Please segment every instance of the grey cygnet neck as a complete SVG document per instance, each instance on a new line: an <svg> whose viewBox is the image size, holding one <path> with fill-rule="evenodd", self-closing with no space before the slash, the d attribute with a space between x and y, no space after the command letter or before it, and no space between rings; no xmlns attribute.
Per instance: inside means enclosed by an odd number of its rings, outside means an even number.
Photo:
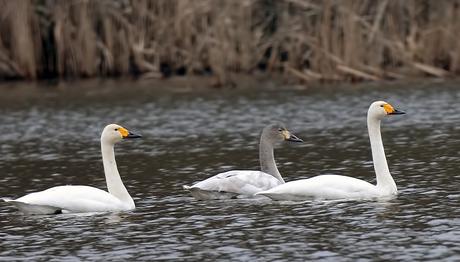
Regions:
<svg viewBox="0 0 460 262"><path fill-rule="evenodd" d="M276 142L275 140L270 138L264 131L261 136L259 148L259 157L261 169L261 171L271 175L277 179L282 183L285 183L276 165L274 158L274 145Z"/></svg>

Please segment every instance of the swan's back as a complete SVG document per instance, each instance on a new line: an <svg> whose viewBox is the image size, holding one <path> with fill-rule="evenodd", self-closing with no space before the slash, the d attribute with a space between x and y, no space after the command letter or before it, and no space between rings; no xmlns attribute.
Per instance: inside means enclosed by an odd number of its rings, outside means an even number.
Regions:
<svg viewBox="0 0 460 262"><path fill-rule="evenodd" d="M351 177L336 175L322 175L311 178L299 180L286 183L266 191L260 192L256 195L263 195L276 200L295 200L318 199L348 199L367 198L377 196L378 192L376 186L373 185L365 181Z"/></svg>
<svg viewBox="0 0 460 262"><path fill-rule="evenodd" d="M120 201L119 199L105 191L89 186L58 186L46 190L29 194L15 200L9 201L25 213L37 213L74 212L99 212L131 209L135 207L126 207L126 204ZM37 212L33 210L43 210L43 212Z"/></svg>
<svg viewBox="0 0 460 262"><path fill-rule="evenodd" d="M272 188L281 184L279 180L268 174L260 171L238 170L234 170L222 173L221 173L200 182L190 187L185 186L184 188L189 190L196 199L215 199L232 198L239 195L252 196L258 192Z"/></svg>

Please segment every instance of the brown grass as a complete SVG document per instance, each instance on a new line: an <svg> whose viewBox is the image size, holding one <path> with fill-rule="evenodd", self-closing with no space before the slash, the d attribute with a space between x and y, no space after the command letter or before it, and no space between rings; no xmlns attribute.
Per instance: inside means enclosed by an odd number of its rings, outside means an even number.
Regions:
<svg viewBox="0 0 460 262"><path fill-rule="evenodd" d="M282 72L287 78L302 82L377 80L426 76L445 77L460 74L460 46L457 41L460 30L460 1L398 0L241 0L237 1L219 0L120 0L116 1L102 0L14 0L0 0L0 79L18 78L29 79L63 77L83 77L133 75L144 77L167 77L171 75L213 75L217 80L217 84L232 83L232 73L252 74L258 70L267 74Z"/></svg>

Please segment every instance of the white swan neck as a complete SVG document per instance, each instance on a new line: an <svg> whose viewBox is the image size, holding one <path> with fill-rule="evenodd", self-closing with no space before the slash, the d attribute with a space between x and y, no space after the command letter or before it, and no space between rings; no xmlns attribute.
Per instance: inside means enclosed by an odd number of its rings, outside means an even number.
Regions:
<svg viewBox="0 0 460 262"><path fill-rule="evenodd" d="M377 188L385 193L393 194L397 192L397 188L389 170L384 150L380 129L380 125L381 121L374 117L368 115L368 129L370 140L372 152L373 163L376 175L377 184Z"/></svg>
<svg viewBox="0 0 460 262"><path fill-rule="evenodd" d="M134 202L124 185L122 181L118 171L114 153L114 145L103 140L101 140L101 147L103 163L105 175L107 186L109 193L116 197L124 203L134 208Z"/></svg>
<svg viewBox="0 0 460 262"><path fill-rule="evenodd" d="M266 173L271 175L277 179L282 183L286 183L285 182L277 168L276 163L274 159L274 149L272 144L265 140L263 136L262 136L260 141L259 150L259 157L261 169L262 172Z"/></svg>

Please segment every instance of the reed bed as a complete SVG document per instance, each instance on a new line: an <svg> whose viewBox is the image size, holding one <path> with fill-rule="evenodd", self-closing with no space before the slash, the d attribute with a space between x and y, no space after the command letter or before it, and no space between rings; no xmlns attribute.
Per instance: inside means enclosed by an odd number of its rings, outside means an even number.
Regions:
<svg viewBox="0 0 460 262"><path fill-rule="evenodd" d="M398 0L242 0L237 1L219 0L119 0L115 1L103 0L0 0L0 79L13 79L63 78L132 75L149 78L168 77L172 75L210 75L216 78L216 84L231 84L233 74L252 74L256 72L283 75L298 82L350 81L399 79L426 76L443 78L460 74L460 47L457 34L460 30L460 1Z"/></svg>

